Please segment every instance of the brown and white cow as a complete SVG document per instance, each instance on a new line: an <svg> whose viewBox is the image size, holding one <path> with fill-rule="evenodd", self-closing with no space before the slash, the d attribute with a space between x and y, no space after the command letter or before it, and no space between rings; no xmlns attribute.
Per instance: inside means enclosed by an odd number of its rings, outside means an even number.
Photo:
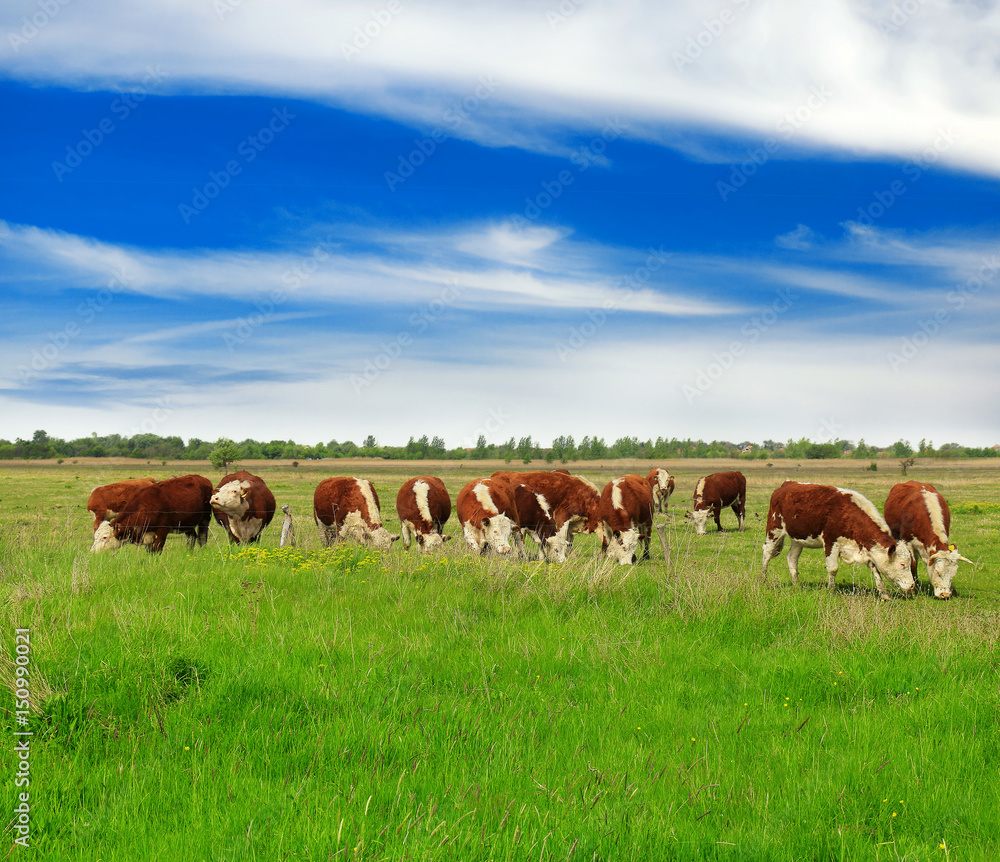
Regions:
<svg viewBox="0 0 1000 862"><path fill-rule="evenodd" d="M469 545L480 554L490 549L498 553L507 554L511 552L516 513L512 493L505 481L488 478L480 478L468 482L460 491L457 498L457 512L464 536Z"/></svg>
<svg viewBox="0 0 1000 862"><path fill-rule="evenodd" d="M712 474L700 478L697 483L693 497L693 511L685 513L685 517L694 523L696 535L705 535L709 513L713 516L719 532L723 531L720 518L721 512L726 507L731 507L738 519L738 529L741 533L745 528L745 515L746 481L742 473L733 471Z"/></svg>
<svg viewBox="0 0 1000 862"><path fill-rule="evenodd" d="M434 476L421 476L407 480L397 493L396 510L401 523L401 536L404 548L408 550L413 536L420 550L426 553L441 547L452 537L443 534L443 527L451 515L452 507L450 496L442 480Z"/></svg>
<svg viewBox="0 0 1000 862"><path fill-rule="evenodd" d="M219 482L210 500L216 520L226 531L231 543L254 543L259 541L261 534L274 517L276 506L274 495L261 478L244 470L240 470L226 476Z"/></svg>
<svg viewBox="0 0 1000 862"><path fill-rule="evenodd" d="M139 488L148 487L157 481L151 477L133 479L127 479L94 488L91 493L87 503L87 508L94 516L95 531L106 518L109 512L118 513L123 509L130 496Z"/></svg>
<svg viewBox="0 0 1000 862"><path fill-rule="evenodd" d="M649 548L653 516L653 500L652 491L647 481L638 474L629 474L609 481L602 492L600 499L600 510L603 526L602 552L610 551L611 555L619 564L626 565L636 562L639 540L644 543L643 560L650 559Z"/></svg>
<svg viewBox="0 0 1000 862"><path fill-rule="evenodd" d="M584 477L572 475L562 469L550 471L534 471L516 472L498 471L491 477L508 482L511 488L522 482L543 495L551 509L558 531L565 530L568 548L572 548L574 535L594 533L601 535L600 492L596 486Z"/></svg>
<svg viewBox="0 0 1000 862"><path fill-rule="evenodd" d="M887 497L884 508L885 519L894 537L908 544L913 554L911 569L915 584L917 580L917 554L926 565L936 598L949 599L953 596L953 580L957 572L959 561L972 562L958 552L954 544L949 543L950 512L947 502L934 486L916 480L894 485Z"/></svg>
<svg viewBox="0 0 1000 862"><path fill-rule="evenodd" d="M93 552L116 548L125 543L144 545L149 552L162 552L168 533L180 533L187 535L189 546L206 545L212 514L210 500L213 490L211 481L203 476L192 474L158 482L135 491L112 521L102 523L95 532Z"/></svg>
<svg viewBox="0 0 1000 862"><path fill-rule="evenodd" d="M915 585L910 569L911 555L907 544L894 538L886 522L869 500L853 490L824 485L786 481L772 493L767 521L767 530L762 559L764 573L771 558L780 552L786 537L791 540L787 561L793 584L798 582L798 559L803 548L824 548L829 589L834 589L836 573L840 559L849 564L866 563L871 569L880 597L889 599L881 576L887 577L908 595L914 593Z"/></svg>
<svg viewBox="0 0 1000 862"><path fill-rule="evenodd" d="M550 505L544 494L522 482L513 487L513 497L516 524L522 536L525 532L532 537L538 547L538 560L548 562L565 562L569 544L567 537L569 522L564 523L561 530L557 525Z"/></svg>
<svg viewBox="0 0 1000 862"><path fill-rule="evenodd" d="M658 512L664 512L665 507L669 505L669 499L675 488L675 480L665 468L655 468L648 473L646 478L651 488L655 505Z"/></svg>
<svg viewBox="0 0 1000 862"><path fill-rule="evenodd" d="M353 477L331 477L321 481L314 492L314 519L320 530L324 546L328 547L340 540L351 541L379 550L386 550L401 537L393 535L382 525L378 495L369 480Z"/></svg>

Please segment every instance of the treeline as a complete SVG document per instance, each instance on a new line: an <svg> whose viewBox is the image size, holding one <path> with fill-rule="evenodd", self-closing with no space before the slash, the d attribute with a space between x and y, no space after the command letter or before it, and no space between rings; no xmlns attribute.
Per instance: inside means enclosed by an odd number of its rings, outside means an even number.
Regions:
<svg viewBox="0 0 1000 862"><path fill-rule="evenodd" d="M635 437L622 437L609 444L603 438L586 436L577 442L572 436L557 437L548 448L529 437L489 444L482 435L474 448L448 448L440 436L416 438L411 437L405 446L380 446L372 435L358 445L351 441L320 443L307 445L288 440L260 441L249 439L232 444L238 460L295 460L374 457L396 460L440 459L465 460L500 460L525 463L615 459L737 458L754 460L837 458L871 459L889 457L903 459L911 457L956 458L1000 457L1000 449L967 447L954 442L937 447L924 439L915 447L903 439L884 447L842 440L817 443L804 438L783 443L767 440L762 443L697 440L659 437L642 441ZM39 429L30 440L0 441L0 459L69 459L83 457L126 457L147 460L209 460L221 442L142 434L127 437L116 434L65 440L51 436Z"/></svg>

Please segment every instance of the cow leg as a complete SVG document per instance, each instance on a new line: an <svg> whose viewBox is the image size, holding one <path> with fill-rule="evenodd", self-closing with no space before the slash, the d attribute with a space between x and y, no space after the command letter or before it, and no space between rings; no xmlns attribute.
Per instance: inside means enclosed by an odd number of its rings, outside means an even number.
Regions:
<svg viewBox="0 0 1000 862"><path fill-rule="evenodd" d="M869 562L869 567L873 575L876 587L882 600L889 600L889 596L886 590L880 574L873 563Z"/></svg>
<svg viewBox="0 0 1000 862"><path fill-rule="evenodd" d="M644 546L643 556L640 558L644 561L647 561L651 559L650 550L650 545L651 533L647 531L645 534L641 534L640 538Z"/></svg>
<svg viewBox="0 0 1000 862"><path fill-rule="evenodd" d="M782 532L775 535L767 535L763 546L762 565L762 573L766 575L766 571L770 560L780 552L784 544L785 534Z"/></svg>
<svg viewBox="0 0 1000 862"><path fill-rule="evenodd" d="M840 552L838 545L833 545L831 548L826 550L826 556L825 560L828 577L828 588L835 591L836 583L836 574L838 567Z"/></svg>
<svg viewBox="0 0 1000 862"><path fill-rule="evenodd" d="M717 526L717 532L723 532L724 530L721 524L721 513L722 509L721 505L714 505L712 509L713 514L715 522Z"/></svg>
<svg viewBox="0 0 1000 862"><path fill-rule="evenodd" d="M409 550L411 543L410 531L408 522L404 520L401 523L401 536L403 543L404 550Z"/></svg>
<svg viewBox="0 0 1000 862"><path fill-rule="evenodd" d="M145 546L149 553L157 553L162 552L169 531L166 529L160 529L155 532L153 541Z"/></svg>
<svg viewBox="0 0 1000 862"><path fill-rule="evenodd" d="M741 532L745 531L745 500L739 499L731 506L738 519L738 531Z"/></svg>
<svg viewBox="0 0 1000 862"><path fill-rule="evenodd" d="M804 546L792 539L787 556L787 563L793 585L798 585L798 561Z"/></svg>

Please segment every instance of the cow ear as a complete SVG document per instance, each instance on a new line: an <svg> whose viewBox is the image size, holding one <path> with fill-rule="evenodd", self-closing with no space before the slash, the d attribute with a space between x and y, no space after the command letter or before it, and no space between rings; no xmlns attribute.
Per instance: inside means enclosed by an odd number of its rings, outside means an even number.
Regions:
<svg viewBox="0 0 1000 862"><path fill-rule="evenodd" d="M488 528L490 523L490 519L485 517L482 521L482 525L484 528Z"/></svg>
<svg viewBox="0 0 1000 862"><path fill-rule="evenodd" d="M451 540L452 536L444 534L442 534L442 541L445 542Z"/></svg>
<svg viewBox="0 0 1000 862"><path fill-rule="evenodd" d="M240 487L245 490L246 490L250 489L251 485L251 484L248 480L244 480L240 482Z"/></svg>

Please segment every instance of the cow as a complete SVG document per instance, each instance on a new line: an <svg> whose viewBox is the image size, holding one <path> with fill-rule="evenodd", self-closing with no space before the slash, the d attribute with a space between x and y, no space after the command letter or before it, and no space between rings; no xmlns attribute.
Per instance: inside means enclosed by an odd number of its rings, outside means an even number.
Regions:
<svg viewBox="0 0 1000 862"><path fill-rule="evenodd" d="M669 499L675 489L675 480L665 468L655 468L649 472L646 479L650 486L657 511L662 513L669 504Z"/></svg>
<svg viewBox="0 0 1000 862"><path fill-rule="evenodd" d="M489 549L501 554L511 553L516 514L512 494L507 483L490 478L480 478L468 482L460 491L457 498L457 513L466 541L477 553L484 554Z"/></svg>
<svg viewBox="0 0 1000 862"><path fill-rule="evenodd" d="M959 561L972 562L958 552L955 546L949 542L950 512L947 502L934 486L916 480L894 485L885 501L884 515L893 537L908 544L912 552L911 573L916 585L918 555L926 565L936 598L947 600L954 594L952 585Z"/></svg>
<svg viewBox="0 0 1000 862"><path fill-rule="evenodd" d="M684 516L694 523L696 535L705 535L709 514L713 515L718 531L723 531L720 518L722 509L730 506L738 518L738 531L743 532L745 528L745 514L746 480L741 472L725 472L712 474L700 478L697 483L693 497L693 511L687 512Z"/></svg>
<svg viewBox="0 0 1000 862"><path fill-rule="evenodd" d="M422 476L408 479L397 493L396 510L401 523L401 536L404 548L408 550L411 544L411 537L415 537L419 549L425 553L442 547L451 537L443 534L443 528L452 513L451 499L442 480L434 476Z"/></svg>
<svg viewBox="0 0 1000 862"><path fill-rule="evenodd" d="M526 533L532 537L538 546L538 560L548 562L565 562L569 544L567 537L569 526L568 521L559 529L553 516L551 507L543 494L522 482L516 485L513 490L513 498L516 524L519 529L519 535Z"/></svg>
<svg viewBox="0 0 1000 862"><path fill-rule="evenodd" d="M793 585L798 583L798 559L803 548L824 548L829 589L835 589L835 577L840 559L849 564L866 563L872 572L880 597L887 601L889 597L882 579L883 575L896 584L905 594L912 595L916 588L910 569L911 555L907 544L894 538L886 522L869 500L853 490L817 484L786 481L771 494L762 561L764 574L771 558L780 552L786 537L791 540L787 561Z"/></svg>
<svg viewBox="0 0 1000 862"><path fill-rule="evenodd" d="M117 513L122 510L130 496L139 488L148 487L157 481L151 477L133 479L127 479L94 488L91 493L87 503L87 508L94 516L94 530L96 531L109 513Z"/></svg>
<svg viewBox="0 0 1000 862"><path fill-rule="evenodd" d="M401 538L390 533L382 524L379 501L376 491L369 480L352 477L330 477L321 481L314 492L314 519L320 531L324 547L328 547L339 540L352 541L381 551L388 550L392 542Z"/></svg>
<svg viewBox="0 0 1000 862"><path fill-rule="evenodd" d="M521 482L545 496L550 507L557 529L561 531L565 528L565 535L568 542L568 549L572 548L574 534L596 533L601 537L600 492L593 483L581 476L575 476L562 469L551 471L499 472L493 473L492 478L507 482L512 489Z"/></svg>
<svg viewBox="0 0 1000 862"><path fill-rule="evenodd" d="M218 484L210 500L216 521L225 529L231 543L258 543L263 531L273 519L276 508L276 502L273 494L261 478L243 470L225 476Z"/></svg>
<svg viewBox="0 0 1000 862"><path fill-rule="evenodd" d="M92 553L119 547L124 543L143 544L149 552L162 552L168 533L181 533L187 535L189 547L206 545L212 515L211 498L213 490L211 481L203 476L192 474L158 482L135 491L112 521L102 523L95 532Z"/></svg>
<svg viewBox="0 0 1000 862"><path fill-rule="evenodd" d="M653 516L653 495L649 483L639 474L630 474L608 481L600 496L600 511L603 527L602 552L606 553L610 549L611 556L621 565L636 563L639 540L644 544L643 561L650 558L649 548Z"/></svg>

